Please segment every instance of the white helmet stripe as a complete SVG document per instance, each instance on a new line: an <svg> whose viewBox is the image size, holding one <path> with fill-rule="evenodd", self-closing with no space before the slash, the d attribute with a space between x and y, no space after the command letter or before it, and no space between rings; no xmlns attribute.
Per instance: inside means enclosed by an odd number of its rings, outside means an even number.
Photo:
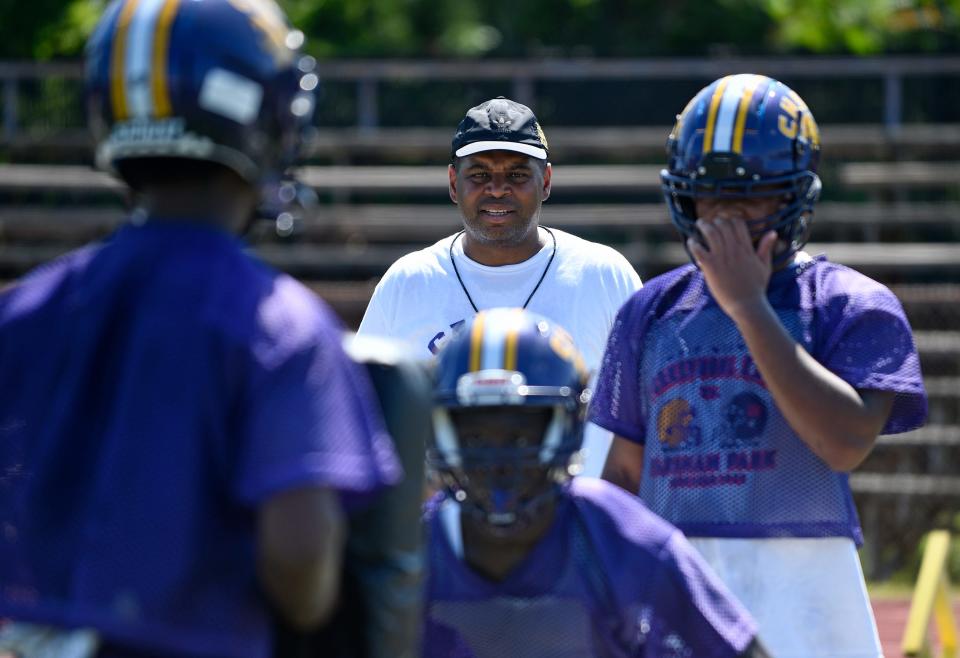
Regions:
<svg viewBox="0 0 960 658"><path fill-rule="evenodd" d="M711 150L717 152L729 152L733 150L732 145L735 126L739 106L746 86L753 76L749 75L736 75L731 78L724 91L719 107Z"/></svg>
<svg viewBox="0 0 960 658"><path fill-rule="evenodd" d="M504 364L504 356L506 337L509 327L504 325L504 323L486 322L484 329L482 354L481 365L481 370L498 370L503 368Z"/></svg>
<svg viewBox="0 0 960 658"><path fill-rule="evenodd" d="M166 0L141 0L132 19L126 46L125 88L130 116L134 118L149 118L154 114L151 71L157 22Z"/></svg>
<svg viewBox="0 0 960 658"><path fill-rule="evenodd" d="M512 370L516 369L516 351L517 333L523 325L523 309L517 307L489 313L484 328L482 356L480 370L499 370L503 369ZM508 363L509 352L512 345L512 360ZM490 320L496 317L496 321Z"/></svg>

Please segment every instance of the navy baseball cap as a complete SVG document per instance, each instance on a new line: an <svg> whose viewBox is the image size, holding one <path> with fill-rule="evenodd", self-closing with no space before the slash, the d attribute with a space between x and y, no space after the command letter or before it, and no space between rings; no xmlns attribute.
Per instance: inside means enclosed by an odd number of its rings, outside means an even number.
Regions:
<svg viewBox="0 0 960 658"><path fill-rule="evenodd" d="M546 138L532 110L524 105L500 96L470 109L459 125L452 142L452 157L461 157L481 152L495 150L505 150L519 152L545 161L548 156L548 146Z"/></svg>

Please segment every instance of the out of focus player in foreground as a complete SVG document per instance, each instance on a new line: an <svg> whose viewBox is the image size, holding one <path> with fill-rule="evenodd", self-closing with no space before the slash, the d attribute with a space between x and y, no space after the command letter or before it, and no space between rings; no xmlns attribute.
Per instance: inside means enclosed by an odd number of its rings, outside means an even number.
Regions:
<svg viewBox="0 0 960 658"><path fill-rule="evenodd" d="M415 658L419 656L422 612L422 590L425 565L420 518L424 487L424 451L432 431L432 385L425 362L411 358L405 346L392 340L371 336L351 335L345 342L347 354L367 370L404 473L403 481L386 489L349 515L340 596L333 616L319 629L304 634L279 620L275 654L276 658Z"/></svg>
<svg viewBox="0 0 960 658"><path fill-rule="evenodd" d="M84 247L32 272L0 297L0 617L15 620L0 628L0 647L30 655L121 657L162 656L266 657L271 653L270 604L295 627L313 628L327 616L336 597L344 538L343 506L399 478L400 470L366 374L343 353L340 322L307 288L249 256L236 236L253 217L262 186L277 182L294 155L314 107L312 62L296 52L302 40L271 0L130 0L111 3L90 41L87 54L88 101L92 120L99 132L98 162L130 184L143 210L104 243Z"/></svg>
<svg viewBox="0 0 960 658"><path fill-rule="evenodd" d="M922 425L926 414L926 399L910 327L897 298L884 286L851 269L802 252L821 185L816 173L820 152L819 130L804 100L782 83L757 74L722 77L698 93L679 116L667 144L668 164L661 174L666 204L694 262L653 279L621 309L607 347L591 411L592 420L616 434L603 477L641 496L650 508L685 532L718 574L760 622L760 636L776 657L876 657L881 651L856 549L863 539L846 474L866 458L880 433L899 433Z"/></svg>
<svg viewBox="0 0 960 658"><path fill-rule="evenodd" d="M428 503L426 517L429 565L424 654L431 657L678 656L766 656L754 639L756 628L751 616L735 601L677 529L650 513L635 497L598 478L569 478L568 467L582 440L587 375L580 356L566 332L542 316L518 309L494 309L477 313L439 352L435 384L434 439L427 458L442 479L444 491Z"/></svg>

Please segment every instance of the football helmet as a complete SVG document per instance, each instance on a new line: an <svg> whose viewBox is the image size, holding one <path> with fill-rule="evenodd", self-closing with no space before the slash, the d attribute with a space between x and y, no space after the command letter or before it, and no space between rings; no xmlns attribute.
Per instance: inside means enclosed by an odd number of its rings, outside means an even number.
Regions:
<svg viewBox="0 0 960 658"><path fill-rule="evenodd" d="M762 75L738 74L720 78L696 94L677 119L667 141L667 167L661 171L662 190L673 223L685 238L700 237L696 226L695 199L703 197L730 198L783 196L783 205L773 215L750 222L751 234L771 229L778 232L781 241L774 254L774 262L783 262L803 247L807 239L814 206L819 197L822 183L816 173L820 155L820 136L814 117L799 95L781 82Z"/></svg>
<svg viewBox="0 0 960 658"><path fill-rule="evenodd" d="M437 356L434 391L434 435L428 448L428 462L449 494L460 502L463 510L491 528L512 532L527 525L576 469L574 458L581 445L585 410L590 395L583 360L566 331L542 316L520 309L493 309L479 312L442 349Z"/></svg>
<svg viewBox="0 0 960 658"><path fill-rule="evenodd" d="M271 0L115 0L107 9L87 44L85 89L90 125L97 142L96 159L99 167L122 177L122 163L138 159L173 158L213 162L229 168L253 185L281 189L280 178L298 154L304 132L310 128L318 82L314 59L300 54L304 34L290 28L281 9Z"/></svg>

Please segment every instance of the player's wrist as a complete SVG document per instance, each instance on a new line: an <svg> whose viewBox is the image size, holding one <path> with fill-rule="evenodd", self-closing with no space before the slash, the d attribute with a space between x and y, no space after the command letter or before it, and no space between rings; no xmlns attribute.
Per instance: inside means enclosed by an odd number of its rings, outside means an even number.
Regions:
<svg viewBox="0 0 960 658"><path fill-rule="evenodd" d="M741 299L728 303L724 309L727 314L742 331L747 328L768 323L771 319L776 320L776 316L765 295L761 295L754 297Z"/></svg>

